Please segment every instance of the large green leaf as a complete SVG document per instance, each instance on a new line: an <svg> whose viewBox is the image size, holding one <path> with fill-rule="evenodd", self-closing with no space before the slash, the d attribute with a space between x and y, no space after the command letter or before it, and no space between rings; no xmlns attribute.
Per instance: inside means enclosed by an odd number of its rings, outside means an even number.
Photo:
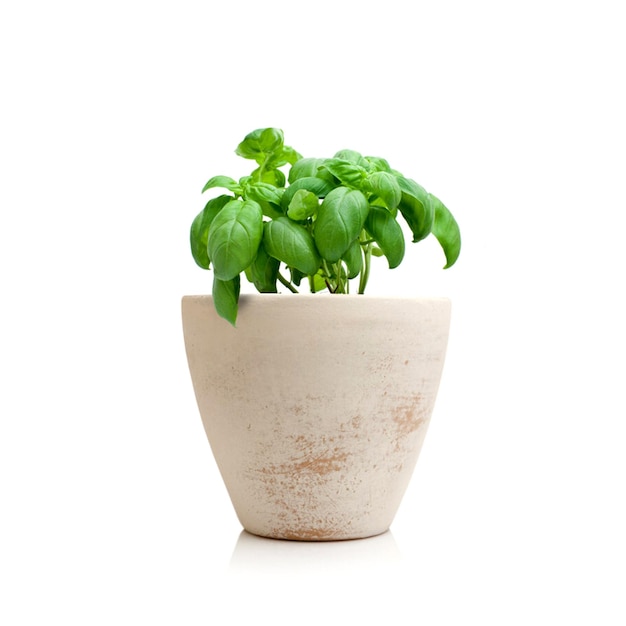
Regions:
<svg viewBox="0 0 626 626"><path fill-rule="evenodd" d="M461 248L461 238L459 226L451 213L443 203L438 198L429 193L435 212L432 234L436 237L444 251L446 258L446 264L443 269L451 267L455 263L459 256Z"/></svg>
<svg viewBox="0 0 626 626"><path fill-rule="evenodd" d="M231 280L250 265L256 256L263 234L263 213L259 204L251 200L235 200L228 203L216 216L209 231L207 246L208 255L212 262L216 277L223 281Z"/></svg>
<svg viewBox="0 0 626 626"><path fill-rule="evenodd" d="M223 281L214 276L212 292L213 302L216 310L219 315L235 326L238 310L238 304L240 292L240 276L238 275L232 279L227 281Z"/></svg>
<svg viewBox="0 0 626 626"><path fill-rule="evenodd" d="M338 187L328 194L318 209L318 215L314 225L314 236L316 246L323 258L332 263L338 261L361 232L369 210L369 204L362 192L344 187Z"/></svg>
<svg viewBox="0 0 626 626"><path fill-rule="evenodd" d="M365 229L376 242L388 261L390 270L396 267L401 263L404 256L405 250L405 241L402 229L394 217L384 208L373 206L370 210L365 223Z"/></svg>
<svg viewBox="0 0 626 626"><path fill-rule="evenodd" d="M320 266L321 261L312 236L306 228L294 222L287 217L280 217L264 224L263 246L270 255L283 262L288 266L299 270L306 275L315 274Z"/></svg>
<svg viewBox="0 0 626 626"><path fill-rule="evenodd" d="M208 235L211 224L216 216L227 203L233 200L233 197L229 195L222 195L210 200L203 209L196 217L192 223L190 231L190 243L192 255L197 265L204 269L209 269L210 261L207 250Z"/></svg>

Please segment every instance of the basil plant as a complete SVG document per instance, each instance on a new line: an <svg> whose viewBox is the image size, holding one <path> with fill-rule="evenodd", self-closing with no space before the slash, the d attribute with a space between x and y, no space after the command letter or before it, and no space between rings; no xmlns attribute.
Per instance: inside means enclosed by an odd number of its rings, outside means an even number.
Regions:
<svg viewBox="0 0 626 626"><path fill-rule="evenodd" d="M352 150L341 150L331 158L305 158L284 143L283 132L275 127L251 131L235 150L238 156L255 161L255 170L237 181L227 176L213 176L201 191L218 188L226 192L211 199L193 221L190 234L191 253L198 266L213 270L212 296L217 312L232 324L236 322L242 272L260 293L276 293L280 284L295 294L304 282L312 292L349 293L351 281L358 282L358 293L363 294L368 281L372 257L385 257L391 270L402 262L405 252L405 236L399 221L400 216L410 229L415 243L432 234L444 250L447 268L453 265L459 256L461 241L457 222L441 201L414 181L391 168L384 158L363 156ZM289 165L288 176L280 169Z"/></svg>

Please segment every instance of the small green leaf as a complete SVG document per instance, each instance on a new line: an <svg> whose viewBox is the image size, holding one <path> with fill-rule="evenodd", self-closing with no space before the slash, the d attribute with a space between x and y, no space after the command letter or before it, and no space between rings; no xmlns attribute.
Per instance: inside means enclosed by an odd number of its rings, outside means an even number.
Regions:
<svg viewBox="0 0 626 626"><path fill-rule="evenodd" d="M361 154L356 151L348 149L344 149L339 151L335 154L333 158L336 159L349 162L358 165L362 165L363 158Z"/></svg>
<svg viewBox="0 0 626 626"><path fill-rule="evenodd" d="M229 190L238 195L240 195L242 190L240 185L233 179L227 176L214 176L206 183L202 190L202 194L209 189L217 187L225 188Z"/></svg>
<svg viewBox="0 0 626 626"><path fill-rule="evenodd" d="M338 187L328 194L318 209L318 215L314 225L314 236L316 246L323 258L333 264L341 258L352 243L359 235L362 229L369 210L369 205L366 198L360 191L349 189L345 187Z"/></svg>
<svg viewBox="0 0 626 626"><path fill-rule="evenodd" d="M245 187L243 195L245 199L249 199L258 202L262 209L264 215L272 218L277 217L283 214L281 207L281 199L285 189L280 187L276 187L268 183L259 182L250 183Z"/></svg>
<svg viewBox="0 0 626 626"><path fill-rule="evenodd" d="M301 158L293 164L289 171L288 180L290 184L298 179L306 177L312 177L316 175L320 166L321 166L324 160L316 158Z"/></svg>
<svg viewBox="0 0 626 626"><path fill-rule="evenodd" d="M261 243L256 257L249 269L250 278L258 291L262 293L274 293L278 291L276 285L280 263L277 259L269 255Z"/></svg>
<svg viewBox="0 0 626 626"><path fill-rule="evenodd" d="M444 251L447 261L444 269L451 267L455 263L459 256L461 247L461 238L459 226L451 213L443 203L438 198L429 193L434 209L434 222L432 230L432 234L436 237Z"/></svg>
<svg viewBox="0 0 626 626"><path fill-rule="evenodd" d="M260 182L254 182L249 184L245 189L245 198L259 202L265 201L270 202L276 205L280 205L282 195L284 191L284 188L280 188L268 183Z"/></svg>
<svg viewBox="0 0 626 626"><path fill-rule="evenodd" d="M431 232L434 218L434 212L431 200L427 192L419 185L414 181L401 176L396 178L402 192L402 197L398 207L403 216L407 222L413 234L413 242L417 242L423 239Z"/></svg>
<svg viewBox="0 0 626 626"><path fill-rule="evenodd" d="M278 151L283 146L284 136L282 130L274 128L264 128L255 130L248 134L238 146L236 150L236 154L244 158L256 160L260 165L265 161L268 154Z"/></svg>
<svg viewBox="0 0 626 626"><path fill-rule="evenodd" d="M323 198L334 188L333 184L316 176L317 177L305 177L297 179L290 186L286 188L281 200L281 205L284 211L287 211L293 197L297 191L303 189L309 191L314 194L319 198Z"/></svg>
<svg viewBox="0 0 626 626"><path fill-rule="evenodd" d="M255 181L265 183L280 188L284 187L286 180L284 173L277 169L266 169L261 167L254 170L251 175Z"/></svg>
<svg viewBox="0 0 626 626"><path fill-rule="evenodd" d="M291 281L294 285L299 286L300 286L302 280L306 275L301 271L296 268L291 267L290 270L291 277Z"/></svg>
<svg viewBox="0 0 626 626"><path fill-rule="evenodd" d="M345 263L348 270L348 278L351 279L359 275L362 269L363 263L363 257L359 240L357 238L350 246L343 256L343 260Z"/></svg>
<svg viewBox="0 0 626 626"><path fill-rule="evenodd" d="M232 279L250 265L256 256L263 234L263 214L259 204L251 200L235 200L228 203L216 216L209 231L207 246L208 255L212 262L215 274L220 280L227 281Z"/></svg>
<svg viewBox="0 0 626 626"><path fill-rule="evenodd" d="M295 192L289 204L287 215L290 218L297 221L302 221L314 215L318 211L319 201L317 195L305 189L300 189Z"/></svg>
<svg viewBox="0 0 626 626"><path fill-rule="evenodd" d="M370 156L366 156L365 159L370 165L370 171L382 171L391 173L391 169L388 162L384 158Z"/></svg>
<svg viewBox="0 0 626 626"><path fill-rule="evenodd" d="M396 209L402 199L402 192L396 177L392 173L381 171L370 173L366 178L364 188L381 199L389 209Z"/></svg>
<svg viewBox="0 0 626 626"><path fill-rule="evenodd" d="M405 241L402 229L394 217L384 208L373 206L370 210L365 223L365 229L376 242L388 260L390 270L396 267L401 263L404 256L405 250Z"/></svg>
<svg viewBox="0 0 626 626"><path fill-rule="evenodd" d="M279 150L271 154L266 161L265 166L268 168L277 168L287 164L294 164L302 156L289 146L282 146Z"/></svg>
<svg viewBox="0 0 626 626"><path fill-rule="evenodd" d="M263 244L268 253L273 257L283 262L288 266L298 269L306 275L315 274L320 266L321 261L314 242L313 238L306 228L283 216L265 223L264 227Z"/></svg>
<svg viewBox="0 0 626 626"><path fill-rule="evenodd" d="M238 275L232 279L227 281L223 281L214 276L212 292L213 302L216 310L219 315L235 326L238 312L238 304L240 292L240 276Z"/></svg>
<svg viewBox="0 0 626 626"><path fill-rule="evenodd" d="M315 293L323 291L328 288L325 276L320 269L320 271L310 278L311 290L312 293Z"/></svg>
<svg viewBox="0 0 626 626"><path fill-rule="evenodd" d="M211 224L216 216L227 203L233 200L233 197L229 195L222 195L210 200L205 207L196 217L191 225L190 234L190 243L192 255L197 265L204 269L209 269L210 261L207 250L208 235Z"/></svg>
<svg viewBox="0 0 626 626"><path fill-rule="evenodd" d="M323 166L328 171L343 184L355 188L360 188L367 174L367 170L361 166L346 160L334 158L325 160Z"/></svg>

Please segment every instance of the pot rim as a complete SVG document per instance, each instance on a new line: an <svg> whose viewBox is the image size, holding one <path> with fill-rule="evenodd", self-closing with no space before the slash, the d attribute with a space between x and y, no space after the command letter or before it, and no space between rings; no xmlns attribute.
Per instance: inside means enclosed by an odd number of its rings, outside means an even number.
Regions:
<svg viewBox="0 0 626 626"><path fill-rule="evenodd" d="M242 293L239 297L240 302L243 300L277 300L282 299L289 300L312 299L312 298L323 299L333 298L339 301L358 298L369 300L386 301L445 301L449 302L452 300L447 296L415 295L417 296L396 295L360 294L355 293L347 294L333 294L326 292L310 293L312 292L303 292L298 294L286 293ZM210 294L187 294L182 296L182 300L189 299L211 299L214 297Z"/></svg>

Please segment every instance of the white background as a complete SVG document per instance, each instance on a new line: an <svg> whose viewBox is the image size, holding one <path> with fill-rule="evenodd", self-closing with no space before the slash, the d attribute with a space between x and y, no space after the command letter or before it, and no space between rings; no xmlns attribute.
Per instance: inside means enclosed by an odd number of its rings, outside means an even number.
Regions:
<svg viewBox="0 0 626 626"><path fill-rule="evenodd" d="M7 1L0 10L0 370L0 623L8 625L178 625L270 623L498 624L626 624L624 324L625 25L619 1L433 2L141 2ZM368 292L450 296L454 309L448 357L435 414L416 472L390 533L374 540L323 545L274 542L242 535L203 433L186 367L179 309L182 294L208 292L211 278L190 259L188 225L204 204L199 190L212 174L242 176L249 166L232 151L247 132L267 125L285 129L286 142L307 156L327 156L344 147L383 157L445 201L462 226L464 248L457 266L443 272L443 255L431 239L408 249L404 265L389 273L379 263Z"/></svg>

